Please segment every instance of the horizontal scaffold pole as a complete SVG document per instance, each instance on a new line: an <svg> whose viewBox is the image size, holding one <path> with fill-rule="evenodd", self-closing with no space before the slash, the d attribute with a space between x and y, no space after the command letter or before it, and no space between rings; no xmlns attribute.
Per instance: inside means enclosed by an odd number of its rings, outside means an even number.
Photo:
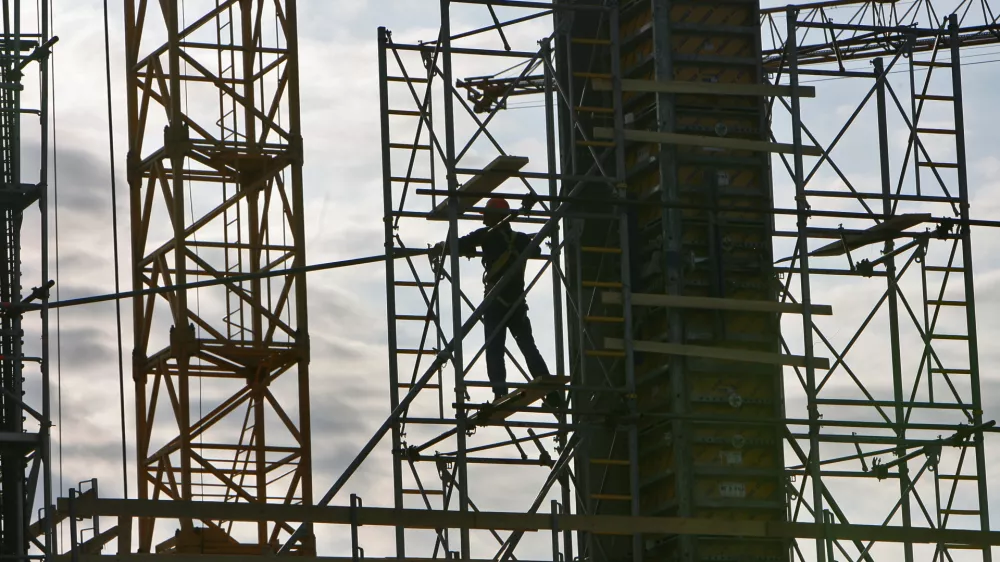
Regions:
<svg viewBox="0 0 1000 562"><path fill-rule="evenodd" d="M704 535L767 538L785 538L851 540L886 542L945 543L984 546L1000 546L1000 532L951 529L913 528L874 525L793 523L774 521L721 521L712 519L690 518L566 514L494 512L476 512L464 514L457 511L368 507L283 505L277 504L241 504L216 502L105 499L80 499L75 501L74 509L77 517L107 516L120 517L190 518L195 513L204 519L232 521L279 521L321 524L351 524L353 519L358 525L381 526L403 526L413 529L471 528L529 532L551 530L555 524L561 530L619 535L648 534ZM68 509L68 499L60 498L59 509Z"/></svg>

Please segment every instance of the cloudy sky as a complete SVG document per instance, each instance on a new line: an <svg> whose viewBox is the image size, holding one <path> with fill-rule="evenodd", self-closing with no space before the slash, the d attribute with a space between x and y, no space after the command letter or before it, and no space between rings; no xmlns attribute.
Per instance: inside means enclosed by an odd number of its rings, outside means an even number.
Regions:
<svg viewBox="0 0 1000 562"><path fill-rule="evenodd" d="M398 42L436 38L436 1L300 1L299 30L308 262L313 263L377 254L382 251L382 210L376 28L385 24ZM54 31L61 38L56 50L54 83L58 186L60 298L112 292L114 285L110 185L101 4L93 0L54 0ZM388 413L384 271L379 265L312 274L308 280L313 343L312 378L314 481L317 497L327 489ZM56 477L64 490L87 478L99 477L102 497L123 495L113 304L102 304L63 310L59 315L61 363L56 371L61 380ZM994 109L997 49L981 48L968 51L971 64L964 70L969 181L975 218L995 218L1000 207L1000 158L995 153L1000 118ZM990 369L1000 358L995 345L1000 329L994 311L1000 302L1000 242L993 231L977 230L974 240L985 419L993 419L1000 405L1000 377ZM815 280L813 301L834 306L835 316L819 320L825 335L839 350L849 341L885 288L881 280L837 277ZM113 123L122 248L123 288L128 286L125 100L122 7L112 1L111 18ZM815 80L818 96L803 105L805 125L826 144L833 138L870 87L870 82ZM519 510L529 505L544 474L540 469L473 472L472 499L484 510ZM871 148L877 133L872 101L832 155L858 190L873 192L880 190L877 155ZM537 100L514 103L492 128L509 153L532 157L531 170L544 170L543 112ZM876 396L885 400L892 392L885 309L846 358L849 366ZM831 483L854 522L879 523L894 492L895 481ZM341 493L359 493L368 505L391 505L391 481L387 441ZM546 274L529 300L542 351L553 364L551 279ZM132 394L129 371L130 309L124 306L129 497L134 497ZM535 50L535 42L550 32L542 19L509 32L514 49ZM444 236L439 227L413 223L400 230L408 246L422 246ZM901 165L907 135L899 118L889 117L894 175ZM861 397L842 368L832 376L827 397ZM789 417L804 417L801 391L790 370L787 385ZM496 60L481 68L467 60L457 60L457 77L492 74L504 68ZM778 207L792 208L788 179L776 160L775 189ZM389 554L382 531L364 529L368 556ZM809 188L845 190L830 166L821 169ZM36 169L37 127L25 126L26 169ZM27 216L23 232L28 256L37 255L37 216ZM320 537L322 553L343 555L344 534L335 532ZM478 265L468 261L462 281L470 298L477 298ZM488 162L496 153L481 139L468 154L470 164ZM456 14L457 27L482 24L484 14L470 8ZM952 121L946 113L929 109L923 126L947 128ZM871 419L873 413L827 409L826 418ZM912 306L920 307L919 276L903 283ZM908 74L897 73L890 82L907 105ZM932 156L948 161L947 138L928 143ZM37 260L25 259L25 286L37 285ZM801 332L791 322L786 336L794 353L801 352ZM787 118L775 117L775 132L787 142ZM942 318L948 333L963 333L957 318ZM547 537L535 537L525 545L544 553ZM920 342L915 330L904 327L903 344ZM857 203L822 201L837 209L859 210ZM879 257L874 246L855 254L855 259ZM854 446L828 448L825 454L850 454ZM942 206L924 209L900 206L900 210L945 213ZM188 1L187 15L193 18L203 2ZM499 39L491 35L474 40L494 48ZM483 340L476 330L466 344L477 349ZM912 353L905 358L906 367L915 371L918 358ZM493 538L477 536L477 546L485 550ZM841 220L828 218L815 224L835 227ZM471 122L460 119L458 129L467 135ZM817 355L831 357L817 337ZM779 228L792 229L793 222L779 218ZM828 267L842 267L844 262L828 258ZM941 264L941 245L930 254ZM954 411L935 419L956 420ZM421 406L428 413L436 407L428 401ZM481 364L473 375L485 380ZM991 510L1000 509L993 491ZM1000 456L990 452L991 467ZM863 70L867 61L851 65Z"/></svg>

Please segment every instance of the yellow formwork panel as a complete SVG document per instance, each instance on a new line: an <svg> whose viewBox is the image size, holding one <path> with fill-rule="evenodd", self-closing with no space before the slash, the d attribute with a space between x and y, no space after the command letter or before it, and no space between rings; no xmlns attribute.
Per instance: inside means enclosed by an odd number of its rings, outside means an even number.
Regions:
<svg viewBox="0 0 1000 562"><path fill-rule="evenodd" d="M771 218L766 161L754 151L630 142L626 147L627 188L638 198L652 202L636 214L641 239L635 247L663 246L661 223L669 213L659 202L662 189L674 188L679 204L687 206L672 215L680 217L680 255L672 266L682 268L685 282L682 295L715 297L712 286L720 274L725 297L761 299L774 298L774 279L769 276ZM685 414L693 420L684 425L689 456L686 460L694 515L720 519L781 519L784 515L783 454L778 426L760 423L775 420L781 412L780 367L751 367L735 362L702 362L687 360L683 376ZM659 79L744 84L759 83L757 63L760 55L754 34L731 33L732 29L757 27L758 7L751 4L674 3L669 19L677 25L670 35L673 76ZM641 431L639 441L640 510L647 514L676 515L679 491L674 447L677 440L664 416L672 412L675 383L662 355L637 354L638 407L653 419ZM673 105L673 133L768 141L761 99L752 96L686 95L661 96L642 92L625 92L622 99L628 128L656 130L657 102L668 98ZM777 316L772 313L684 309L669 312L680 316L687 343L766 351L778 350ZM651 3L625 11L620 26L622 78L655 80L655 46ZM779 542L697 540L698 559L724 559L728 554L778 560L788 558ZM636 310L635 338L664 342L669 328L667 309ZM659 162L667 149L675 160L675 178L661 178ZM653 278L664 275L655 258L642 272ZM659 555L667 560L673 547L669 541ZM710 213L705 206L726 207L726 211ZM641 286L648 280L638 279L632 285ZM714 264L708 262L708 254L716 255Z"/></svg>

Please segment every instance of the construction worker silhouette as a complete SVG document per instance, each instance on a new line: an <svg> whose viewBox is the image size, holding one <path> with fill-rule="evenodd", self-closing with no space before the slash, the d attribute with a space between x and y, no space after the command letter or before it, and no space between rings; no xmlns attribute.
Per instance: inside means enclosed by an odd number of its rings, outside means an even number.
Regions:
<svg viewBox="0 0 1000 562"><path fill-rule="evenodd" d="M483 312L486 338L494 337L487 345L485 356L488 374L497 401L507 394L505 356L506 332L509 330L524 358L530 375L535 378L551 374L535 343L528 315L528 303L518 300L524 290L524 265L511 272L512 277ZM505 217L510 214L510 208L506 200L492 197L487 203L483 219L484 227L458 239L458 253L466 257L474 257L477 248L482 248L483 278L485 293L489 293L506 272L515 266L520 256L528 249L532 236L521 232L514 231ZM441 257L451 249L445 241L433 246L431 256ZM546 403L554 407L561 404L561 396L556 392L546 397ZM540 246L534 250L529 257L541 256ZM526 200L525 207L530 207L530 200ZM505 322L508 311L512 312Z"/></svg>

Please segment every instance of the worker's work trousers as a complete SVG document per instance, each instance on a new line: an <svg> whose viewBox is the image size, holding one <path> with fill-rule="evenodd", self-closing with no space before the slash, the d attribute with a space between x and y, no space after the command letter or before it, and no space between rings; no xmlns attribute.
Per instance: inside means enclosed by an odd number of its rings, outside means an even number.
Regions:
<svg viewBox="0 0 1000 562"><path fill-rule="evenodd" d="M487 345L485 353L488 373L495 395L507 395L505 357L506 332L509 330L525 360L528 371L533 378L548 375L549 371L534 341L530 322L527 314L528 308L524 302L517 306L504 324L504 317L510 309L506 302L496 299L485 310L483 318L487 340L493 338Z"/></svg>

